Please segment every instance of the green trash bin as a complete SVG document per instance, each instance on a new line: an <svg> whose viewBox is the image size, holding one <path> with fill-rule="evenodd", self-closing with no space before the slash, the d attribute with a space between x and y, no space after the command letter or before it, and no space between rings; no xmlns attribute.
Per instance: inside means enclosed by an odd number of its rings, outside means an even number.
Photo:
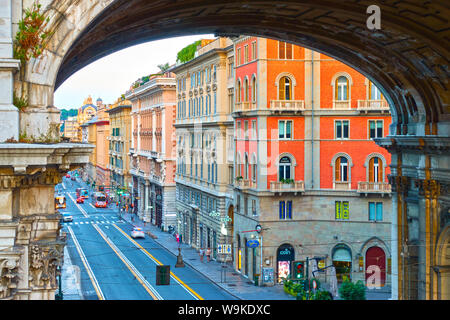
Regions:
<svg viewBox="0 0 450 320"><path fill-rule="evenodd" d="M259 281L259 277L260 275L259 274L255 274L254 277L254 282L255 286L258 286Z"/></svg>

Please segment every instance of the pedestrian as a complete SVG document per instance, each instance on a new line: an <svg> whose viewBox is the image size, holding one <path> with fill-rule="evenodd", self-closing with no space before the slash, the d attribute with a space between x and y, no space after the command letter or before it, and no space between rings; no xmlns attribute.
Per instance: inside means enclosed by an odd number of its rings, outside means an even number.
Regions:
<svg viewBox="0 0 450 320"><path fill-rule="evenodd" d="M208 246L207 252L206 250L207 262L210 262L211 254L211 250Z"/></svg>
<svg viewBox="0 0 450 320"><path fill-rule="evenodd" d="M203 262L204 253L204 249L202 248L200 248L199 253L200 257L200 261Z"/></svg>
<svg viewBox="0 0 450 320"><path fill-rule="evenodd" d="M126 206L126 212L129 213L129 207L127 203Z"/></svg>

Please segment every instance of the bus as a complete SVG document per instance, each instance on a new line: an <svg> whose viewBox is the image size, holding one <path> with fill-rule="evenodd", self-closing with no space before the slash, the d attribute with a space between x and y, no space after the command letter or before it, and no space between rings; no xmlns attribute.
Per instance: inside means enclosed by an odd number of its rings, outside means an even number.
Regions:
<svg viewBox="0 0 450 320"><path fill-rule="evenodd" d="M88 191L87 189L81 189L80 192L80 197L85 199L89 198Z"/></svg>
<svg viewBox="0 0 450 320"><path fill-rule="evenodd" d="M106 195L102 193L97 192L93 194L92 202L93 202L95 207L100 208L98 207L103 207L103 208L107 207L107 202Z"/></svg>
<svg viewBox="0 0 450 320"><path fill-rule="evenodd" d="M61 195L55 197L55 209L65 209L66 207L66 200L65 196Z"/></svg>

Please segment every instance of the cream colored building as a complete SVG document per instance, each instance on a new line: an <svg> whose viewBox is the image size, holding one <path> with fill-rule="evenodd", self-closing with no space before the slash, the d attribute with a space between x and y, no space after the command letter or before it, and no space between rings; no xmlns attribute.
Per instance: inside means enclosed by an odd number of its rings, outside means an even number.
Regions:
<svg viewBox="0 0 450 320"><path fill-rule="evenodd" d="M177 145L177 171L175 180L177 187L177 217L176 230L182 237L182 241L189 244L195 248L211 248L215 259L223 261L225 255L218 254L216 249L218 244L232 243L232 217L228 216L227 208L233 203L233 189L231 185L233 177L233 121L231 114L234 88L233 67L233 43L227 38L218 38L197 49L194 59L171 69L177 76L177 117L175 121ZM221 231L222 227L227 231L228 237ZM231 255L226 256L231 260Z"/></svg>
<svg viewBox="0 0 450 320"><path fill-rule="evenodd" d="M129 159L128 155L131 141L131 101L123 99L119 99L116 103L112 105L110 109L105 111L109 114L110 124L110 135L106 138L109 142L109 163L107 167L110 171L110 184L114 189L117 192L116 195L121 194L123 195L121 200L127 202L131 201L130 192L131 194L132 180L129 170Z"/></svg>
<svg viewBox="0 0 450 320"><path fill-rule="evenodd" d="M78 139L78 131L79 125L77 119L77 117L68 117L68 119L64 121L64 130L63 135L65 138L69 138L71 142L79 142Z"/></svg>

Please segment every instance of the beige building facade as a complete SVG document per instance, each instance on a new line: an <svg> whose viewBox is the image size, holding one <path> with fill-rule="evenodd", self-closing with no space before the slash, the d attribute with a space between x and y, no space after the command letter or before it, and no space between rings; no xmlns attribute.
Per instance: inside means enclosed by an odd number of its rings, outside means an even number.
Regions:
<svg viewBox="0 0 450 320"><path fill-rule="evenodd" d="M232 65L233 61L232 42L227 38L218 38L197 49L194 59L172 69L177 74L177 119L175 123L177 147L177 172L176 176L177 194L176 208L177 212L176 229L184 243L188 243L195 248L212 248L212 258L222 261L227 258L232 259L231 255L219 254L216 249L218 244L230 244L232 240L232 233L233 217L228 215L227 207L233 202L232 193L233 137L233 122L231 116L231 96L234 90L233 71Z"/></svg>
<svg viewBox="0 0 450 320"><path fill-rule="evenodd" d="M175 209L175 186L174 177L176 165L175 158L175 142L173 138L176 107L176 96L175 75L169 72L162 74L156 74L148 77L148 81L125 93L125 98L131 101L132 106L131 115L131 130L132 135L130 153L130 171L133 180L131 190L134 207L140 218L146 222L150 222L163 230L174 224L176 216Z"/></svg>

